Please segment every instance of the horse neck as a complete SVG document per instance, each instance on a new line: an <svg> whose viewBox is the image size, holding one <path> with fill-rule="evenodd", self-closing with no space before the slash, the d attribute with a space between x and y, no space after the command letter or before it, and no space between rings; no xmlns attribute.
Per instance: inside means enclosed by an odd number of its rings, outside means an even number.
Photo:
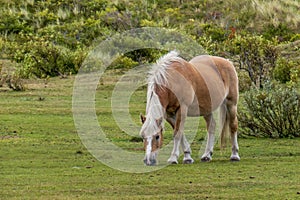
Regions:
<svg viewBox="0 0 300 200"><path fill-rule="evenodd" d="M145 129L149 129L149 130L145 132L149 132L153 134L159 131L159 129L160 125L163 126L163 124L157 124L157 121L163 118L164 116L164 112L163 107L160 101L159 96L155 93L154 88L155 87L148 86L147 97L146 119L146 121L144 125L143 125Z"/></svg>
<svg viewBox="0 0 300 200"><path fill-rule="evenodd" d="M147 95L147 99L146 114L154 114L155 117L156 115L156 114L160 113L159 117L162 117L163 115L163 109L162 105L160 101L159 95L156 93L155 88L158 87L157 84L153 83L149 83L148 86Z"/></svg>

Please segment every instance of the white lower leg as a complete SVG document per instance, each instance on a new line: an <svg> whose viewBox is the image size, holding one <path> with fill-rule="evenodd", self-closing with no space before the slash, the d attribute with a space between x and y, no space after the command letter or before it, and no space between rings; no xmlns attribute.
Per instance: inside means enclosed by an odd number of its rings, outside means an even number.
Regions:
<svg viewBox="0 0 300 200"><path fill-rule="evenodd" d="M202 161L208 161L212 160L213 149L215 141L215 135L214 135L216 123L212 115L208 117L207 116L206 121L208 125L208 133L207 142L206 146L205 151L201 158Z"/></svg>
<svg viewBox="0 0 300 200"><path fill-rule="evenodd" d="M173 163L176 164L178 163L177 159L178 159L180 153L179 149L180 143L181 143L184 131L184 125L187 114L187 106L183 105L182 104L180 109L176 114L176 119L174 131L174 145L173 150L171 156L168 160L169 163Z"/></svg>
<svg viewBox="0 0 300 200"><path fill-rule="evenodd" d="M183 151L184 151L184 154L183 163L188 164L190 164L194 162L194 161L191 156L191 150L190 145L185 136L183 134L181 142Z"/></svg>
<svg viewBox="0 0 300 200"><path fill-rule="evenodd" d="M232 146L232 153L230 159L235 161L239 161L240 159L239 155L238 154L239 149L237 139L237 133L234 133L231 138Z"/></svg>
<svg viewBox="0 0 300 200"><path fill-rule="evenodd" d="M212 158L214 144L215 138L214 139L214 134L210 133L208 134L207 143L204 154L202 155L201 160L206 161L210 161Z"/></svg>
<svg viewBox="0 0 300 200"><path fill-rule="evenodd" d="M178 159L180 152L179 148L180 146L181 137L175 136L173 140L174 142L174 144L172 152L170 158L168 159L168 163L178 164L176 163L178 163L177 159Z"/></svg>

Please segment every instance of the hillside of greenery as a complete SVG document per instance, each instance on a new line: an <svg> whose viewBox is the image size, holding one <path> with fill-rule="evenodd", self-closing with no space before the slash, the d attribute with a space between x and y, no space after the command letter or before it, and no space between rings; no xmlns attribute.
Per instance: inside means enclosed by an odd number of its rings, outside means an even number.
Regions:
<svg viewBox="0 0 300 200"><path fill-rule="evenodd" d="M23 1L13 0L0 0L0 57L16 64L17 75L23 78L34 77L44 78L48 76L54 76L72 73L76 73L95 40L101 41L119 32L141 27L161 27L174 29L193 38L206 49L209 54L224 56L236 60L247 73L252 74L249 81L258 82L258 76L264 77L269 76L275 67L277 59L279 59L279 69L275 70L275 77L284 82L291 80L291 72L295 77L300 70L295 68L299 63L299 56L298 52L300 35L299 31L300 25L300 2L296 0L285 1L281 0L272 1L252 0L232 1L215 0L195 1L173 0L164 1L160 0L59 0L27 0ZM121 64L114 63L119 67L131 65L141 60L138 56L143 55L143 62L155 59L151 57L151 51L127 55L127 59L120 59ZM257 67L268 67L268 74L256 74L255 65L261 65ZM260 63L244 56L249 54L264 59ZM250 59L254 62L254 66L247 66L245 61ZM296 52L291 59L289 51ZM283 66L286 62L288 63L288 67ZM281 57L281 50L285 53Z"/></svg>
<svg viewBox="0 0 300 200"><path fill-rule="evenodd" d="M28 78L42 78L47 79L54 76L66 76L77 73L86 57L96 44L118 33L137 28L146 27L161 27L174 30L180 34L188 36L204 48L208 54L222 56L233 61L239 74L241 92L247 91L253 86L261 91L251 90L244 104L247 111L240 114L240 121L255 134L263 132L271 137L285 137L292 133L292 137L299 136L299 126L290 126L290 124L299 124L300 109L299 90L295 86L299 86L300 72L300 0L209 0L197 0L193 1L183 0L88 0L0 0L0 87L6 85L14 90L25 90L21 80ZM114 61L110 67L114 69L128 69L139 64L152 62L165 52L153 49L141 49L127 53ZM283 132L280 127L285 127L289 131Z"/></svg>

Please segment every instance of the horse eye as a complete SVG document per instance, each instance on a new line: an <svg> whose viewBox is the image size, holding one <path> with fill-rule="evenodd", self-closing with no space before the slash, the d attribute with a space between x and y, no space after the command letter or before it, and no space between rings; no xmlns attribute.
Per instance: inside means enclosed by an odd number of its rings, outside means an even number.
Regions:
<svg viewBox="0 0 300 200"><path fill-rule="evenodd" d="M158 139L159 141L160 136L158 135L155 137L157 141Z"/></svg>

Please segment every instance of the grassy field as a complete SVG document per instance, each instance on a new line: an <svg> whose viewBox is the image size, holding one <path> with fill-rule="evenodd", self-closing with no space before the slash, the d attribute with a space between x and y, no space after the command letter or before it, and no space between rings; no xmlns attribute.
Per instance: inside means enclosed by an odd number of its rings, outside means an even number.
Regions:
<svg viewBox="0 0 300 200"><path fill-rule="evenodd" d="M209 163L200 163L198 152L205 133L204 127L200 127L199 132L192 145L194 152L193 156L196 161L194 165L171 165L157 171L142 174L126 173L105 166L91 155L86 149L81 142L75 128L72 115L72 95L74 76L66 79L52 78L47 84L38 80L28 82L26 92L16 92L0 88L0 199L300 199L300 139L276 139L239 138L241 161L236 163L229 162L230 149L223 153L216 149L213 161ZM107 103L97 105L97 114L104 116L105 121L99 121L110 133L110 138L115 144L132 151L141 151L142 143L123 133L111 121L111 112L109 106L111 91L113 87L107 80L97 89L97 100ZM145 91L141 88L132 99L131 113L138 123L139 112L144 112L145 102ZM166 135L167 141L171 139L170 130Z"/></svg>

